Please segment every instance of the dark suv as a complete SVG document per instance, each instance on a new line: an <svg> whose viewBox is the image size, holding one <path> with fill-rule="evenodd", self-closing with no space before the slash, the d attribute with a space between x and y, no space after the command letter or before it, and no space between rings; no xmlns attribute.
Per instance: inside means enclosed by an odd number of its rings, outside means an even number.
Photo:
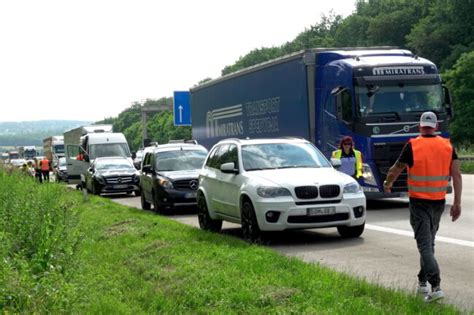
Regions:
<svg viewBox="0 0 474 315"><path fill-rule="evenodd" d="M146 210L150 209L152 203L156 213L165 213L167 208L172 208L182 206L196 206L196 194L199 184L198 178L199 173L207 154L207 149L201 145L184 143L152 146L145 149L141 167L140 183L141 189L141 207Z"/></svg>

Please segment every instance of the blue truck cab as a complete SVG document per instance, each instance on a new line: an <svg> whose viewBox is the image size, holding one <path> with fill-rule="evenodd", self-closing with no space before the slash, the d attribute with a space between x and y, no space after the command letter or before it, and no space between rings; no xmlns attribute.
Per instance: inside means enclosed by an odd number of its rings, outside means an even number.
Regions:
<svg viewBox="0 0 474 315"><path fill-rule="evenodd" d="M394 183L392 193L384 193L382 184L391 165L395 162L408 139L419 135L418 122L422 113L429 110L437 113L439 124L438 134L448 138L447 127L452 115L452 108L448 90L443 85L436 66L428 60L418 57L409 51L388 47L372 47L368 48L338 48L330 49L318 48L302 51L238 71L200 85L190 90L193 137L209 149L221 139L232 137L241 138L261 138L290 136L306 138L313 143L329 158L333 150L337 149L341 138L349 134L354 140L355 146L363 155L363 179L360 183L368 199L395 197L405 194L407 190L406 173Z"/></svg>

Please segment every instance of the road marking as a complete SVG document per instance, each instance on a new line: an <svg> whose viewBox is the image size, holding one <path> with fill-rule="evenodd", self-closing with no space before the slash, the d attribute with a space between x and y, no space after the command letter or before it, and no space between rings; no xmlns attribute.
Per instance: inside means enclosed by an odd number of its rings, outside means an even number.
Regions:
<svg viewBox="0 0 474 315"><path fill-rule="evenodd" d="M414 237L414 233L412 231L408 231L391 228L374 225L368 224L366 224L365 227L366 229L384 232L401 235L406 236ZM440 236L436 236L436 241L441 242L449 243L458 245L470 247L474 248L474 242L456 239L445 237Z"/></svg>

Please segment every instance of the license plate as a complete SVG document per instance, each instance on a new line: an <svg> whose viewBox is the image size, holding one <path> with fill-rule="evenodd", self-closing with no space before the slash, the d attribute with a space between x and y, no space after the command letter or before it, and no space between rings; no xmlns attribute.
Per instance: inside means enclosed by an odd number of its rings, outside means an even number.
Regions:
<svg viewBox="0 0 474 315"><path fill-rule="evenodd" d="M328 215L335 214L336 211L335 207L320 207L316 208L307 208L307 215L309 216Z"/></svg>
<svg viewBox="0 0 474 315"><path fill-rule="evenodd" d="M124 189L128 187L127 185L114 185L113 188L116 189Z"/></svg>
<svg viewBox="0 0 474 315"><path fill-rule="evenodd" d="M185 196L185 198L196 198L196 192L189 192L191 193L186 193Z"/></svg>

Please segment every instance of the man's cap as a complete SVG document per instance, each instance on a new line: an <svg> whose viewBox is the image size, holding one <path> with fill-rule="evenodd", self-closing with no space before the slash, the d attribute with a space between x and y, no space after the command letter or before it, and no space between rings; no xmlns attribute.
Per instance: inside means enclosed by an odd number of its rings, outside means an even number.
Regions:
<svg viewBox="0 0 474 315"><path fill-rule="evenodd" d="M437 117L435 113L431 112L425 112L421 115L420 120L420 127L427 127L436 128L437 126Z"/></svg>

